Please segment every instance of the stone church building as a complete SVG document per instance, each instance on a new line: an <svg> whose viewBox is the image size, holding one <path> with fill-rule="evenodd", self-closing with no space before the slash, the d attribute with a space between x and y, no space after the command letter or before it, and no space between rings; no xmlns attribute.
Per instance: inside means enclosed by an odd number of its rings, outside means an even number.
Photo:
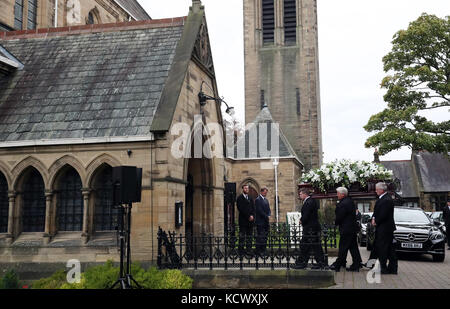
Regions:
<svg viewBox="0 0 450 309"><path fill-rule="evenodd" d="M133 205L131 239L133 260L156 261L158 228L179 233L206 233L223 234L236 220L235 198L243 184L251 184L255 198L261 187L268 186L273 216L271 220L285 222L287 212L298 210L297 184L303 170L321 163L320 103L318 94L317 37L315 0L273 1L273 24L265 17L271 10L265 0L244 0L244 11L247 129L240 141L246 146L252 126L261 134L260 124L279 124L276 156L247 152L223 156L192 155L196 150L195 136L200 130L201 142L207 145L223 128L221 101L217 99L202 101L200 94L219 99L204 7L199 0L193 0L187 17L152 20L136 1L127 0L47 1L0 1L0 53L0 263L64 263L76 257L83 263L118 259L117 240L117 209L112 202L112 168L121 164L143 168L142 201ZM183 202L182 225L176 224L175 206ZM201 148L204 152L226 150L225 144ZM179 130L187 126L187 136ZM261 94L255 102L253 93ZM215 131L209 124L219 124ZM266 67L274 68L263 72Z"/></svg>
<svg viewBox="0 0 450 309"><path fill-rule="evenodd" d="M133 206L132 243L134 260L150 261L156 258L158 226L168 231L175 229L175 202L184 200L185 221L179 232L190 230L197 234L223 230L224 158L173 158L171 148L179 133L170 131L178 123L188 124L193 129L196 116L200 115L200 127L210 123L222 123L219 103L212 101L201 107L198 96L200 90L211 97L218 97L216 82L204 10L199 1L194 1L187 17L96 25L74 26L50 29L0 32L1 57L0 96L0 207L1 213L0 262L63 262L75 257L83 261L104 261L118 257L116 242L117 209L112 205L112 167L123 165L143 167L142 201Z"/></svg>

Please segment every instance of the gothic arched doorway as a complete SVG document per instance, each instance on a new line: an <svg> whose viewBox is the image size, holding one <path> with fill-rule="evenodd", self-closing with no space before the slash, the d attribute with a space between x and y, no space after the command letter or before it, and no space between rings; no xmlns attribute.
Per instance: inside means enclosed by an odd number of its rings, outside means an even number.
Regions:
<svg viewBox="0 0 450 309"><path fill-rule="evenodd" d="M195 158L191 158L188 162L187 174L186 181L187 179L185 206L185 230L186 234L197 235L212 232L213 214L213 195L212 172L211 160L204 158L199 159Z"/></svg>

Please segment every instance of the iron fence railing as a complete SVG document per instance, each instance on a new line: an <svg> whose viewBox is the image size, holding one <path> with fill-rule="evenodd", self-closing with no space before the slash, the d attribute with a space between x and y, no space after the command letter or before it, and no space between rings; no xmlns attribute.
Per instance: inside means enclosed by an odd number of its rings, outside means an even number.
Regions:
<svg viewBox="0 0 450 309"><path fill-rule="evenodd" d="M257 250L258 246L263 244L258 240L256 228L249 238L240 236L238 227L222 236L215 236L211 234L195 235L185 235L172 232L165 232L160 228L158 234L158 267L162 269L168 268L172 269L191 268L197 269L202 268L214 269L253 268L257 269L262 268L291 268L301 254L302 244L320 244L323 250L326 261L328 264L328 248L336 248L338 231L335 226L322 226L322 231L304 233L300 226L274 224L270 228L267 235L266 250Z"/></svg>

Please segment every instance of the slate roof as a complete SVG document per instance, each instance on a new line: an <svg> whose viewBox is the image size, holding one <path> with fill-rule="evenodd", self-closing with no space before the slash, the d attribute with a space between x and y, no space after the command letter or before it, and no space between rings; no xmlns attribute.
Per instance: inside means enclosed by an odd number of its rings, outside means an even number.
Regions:
<svg viewBox="0 0 450 309"><path fill-rule="evenodd" d="M0 142L80 138L136 136L150 135L152 121L157 108L176 53L177 46L183 33L185 17L162 23L158 21L134 22L108 25L82 26L39 30L35 33L29 31L0 33L0 44L24 64L24 68L8 76L0 76ZM45 30L50 33L40 33Z"/></svg>
<svg viewBox="0 0 450 309"><path fill-rule="evenodd" d="M392 170L394 174L394 177L400 179L401 188L400 192L397 193L404 198L419 198L419 191L417 185L416 177L413 168L412 163L409 159L408 161L381 161L380 163L389 170Z"/></svg>
<svg viewBox="0 0 450 309"><path fill-rule="evenodd" d="M421 186L423 191L431 193L436 192L450 192L450 159L443 154L432 153L421 151L422 152L413 153L412 159L415 165L419 180Z"/></svg>
<svg viewBox="0 0 450 309"><path fill-rule="evenodd" d="M142 7L137 0L115 0L119 5L130 13L137 20L143 20L152 19Z"/></svg>
<svg viewBox="0 0 450 309"><path fill-rule="evenodd" d="M281 129L281 127L274 127L274 131L272 132L271 127L275 123L268 107L264 106L253 122L247 127L243 136L238 140L237 145L234 150L234 159L256 159L272 157L286 158L287 157L296 159L301 163L294 150L288 141ZM272 154L271 147L271 141L273 133L278 135L278 156L276 151ZM250 149L252 135L250 134L251 130L255 130L256 134L256 141L254 145L256 145L256 149L251 152ZM266 142L266 145L261 145L263 152L262 154L259 148L260 141ZM268 148L269 155L264 153ZM239 144L242 150L238 152ZM266 124L261 126L260 124Z"/></svg>

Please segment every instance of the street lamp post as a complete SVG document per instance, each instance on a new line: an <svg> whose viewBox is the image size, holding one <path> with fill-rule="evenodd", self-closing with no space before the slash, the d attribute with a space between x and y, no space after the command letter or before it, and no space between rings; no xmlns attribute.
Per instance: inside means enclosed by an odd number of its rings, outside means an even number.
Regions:
<svg viewBox="0 0 450 309"><path fill-rule="evenodd" d="M278 158L274 158L272 161L274 167L275 179L275 203L276 221L278 227L279 219L279 213L278 206L279 208L278 201L278 168L279 162Z"/></svg>

